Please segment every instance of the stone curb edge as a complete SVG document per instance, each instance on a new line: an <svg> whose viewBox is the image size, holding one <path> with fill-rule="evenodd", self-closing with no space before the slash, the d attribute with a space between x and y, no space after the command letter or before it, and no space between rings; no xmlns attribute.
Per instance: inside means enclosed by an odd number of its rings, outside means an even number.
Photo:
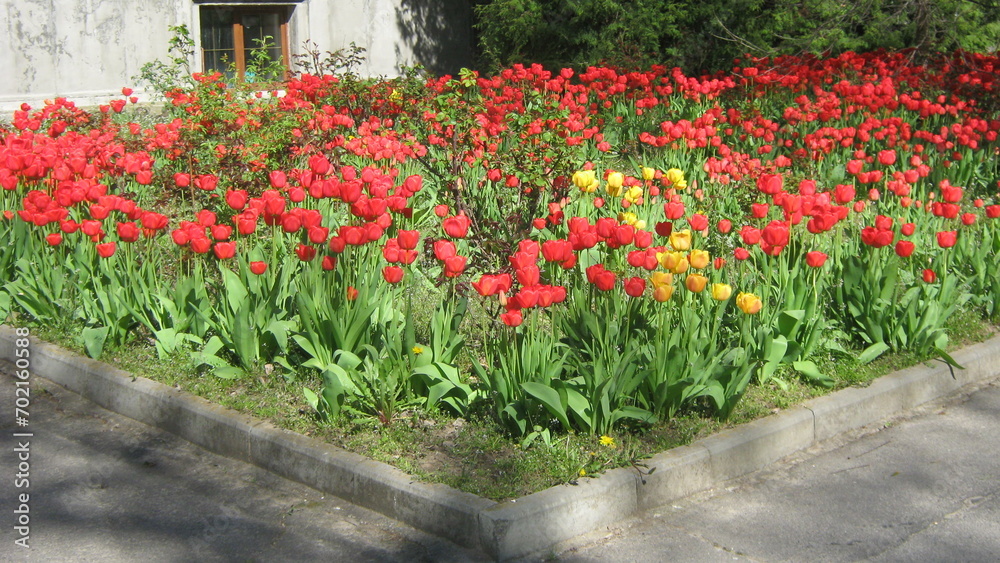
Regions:
<svg viewBox="0 0 1000 563"><path fill-rule="evenodd" d="M596 478L558 486L501 504L442 485L420 483L400 470L229 410L192 395L38 341L30 342L31 370L112 411L171 432L213 452L247 462L373 510L466 547L481 549L495 559L504 560L532 555L592 530L619 522L635 514L711 488L723 482L756 471L791 454L846 431L872 424L1000 373L1000 335L952 355L965 370L951 370L947 364L914 366L879 378L866 388L849 388L655 456L644 462L645 469L627 468L611 470ZM0 357L14 362L14 329L0 325Z"/></svg>

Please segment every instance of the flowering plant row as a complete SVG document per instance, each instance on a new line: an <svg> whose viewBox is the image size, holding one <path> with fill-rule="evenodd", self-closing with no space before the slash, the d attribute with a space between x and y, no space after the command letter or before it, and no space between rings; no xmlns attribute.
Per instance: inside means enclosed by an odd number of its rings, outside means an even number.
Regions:
<svg viewBox="0 0 1000 563"><path fill-rule="evenodd" d="M744 61L727 74L689 78L675 68L623 73L610 68L552 71L519 65L488 79L470 71L454 77L369 81L305 75L289 80L282 92L256 92L213 75L195 75L195 88L168 92L168 114L154 123L139 124L131 92L90 113L61 98L38 110L23 105L0 142L2 313L80 329L81 343L91 356L143 336L165 357L183 356L225 378L264 368L306 379L305 398L321 417L363 416L389 424L401 411L417 407L485 411L517 437L565 429L594 433L666 419L697 405L727 416L751 382L783 384L794 373L822 386L834 383L814 362L814 353L856 347L863 362L891 349L948 358L945 323L958 307L972 305L993 316L1000 290L996 144L1000 123L993 111L995 58L961 52L918 67L902 52ZM484 311L477 330L470 328L469 311Z"/></svg>

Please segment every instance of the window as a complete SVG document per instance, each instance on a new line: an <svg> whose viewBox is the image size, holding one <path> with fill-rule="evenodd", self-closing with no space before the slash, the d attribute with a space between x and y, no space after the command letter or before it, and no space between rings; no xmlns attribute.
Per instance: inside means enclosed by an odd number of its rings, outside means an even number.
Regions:
<svg viewBox="0 0 1000 563"><path fill-rule="evenodd" d="M202 59L204 72L221 72L231 79L243 79L251 82L281 79L281 74L260 77L257 73L268 67L268 63L278 63L285 69L289 68L288 51L288 22L290 9L284 6L265 6L204 6L200 7ZM268 60L261 64L252 57L253 51L263 46L267 47Z"/></svg>

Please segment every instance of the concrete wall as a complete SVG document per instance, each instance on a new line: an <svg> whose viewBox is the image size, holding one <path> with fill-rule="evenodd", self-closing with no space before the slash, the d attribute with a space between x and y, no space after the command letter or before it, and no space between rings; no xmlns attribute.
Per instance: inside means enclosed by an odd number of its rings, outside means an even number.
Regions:
<svg viewBox="0 0 1000 563"><path fill-rule="evenodd" d="M268 2L240 2L206 1L198 5L192 0L0 0L0 66L6 77L0 81L0 111L10 112L25 101L37 107L44 100L59 96L74 100L80 105L94 105L119 95L123 86L134 87L143 99L148 99L134 79L145 62L166 58L171 25L187 24L195 40L199 43L198 6L206 4L259 4ZM434 73L452 73L471 64L471 18L468 0L277 0L273 3L293 6L289 39L291 53L301 53L306 39L317 43L321 51L332 51L348 46L352 41L366 49L367 60L359 72L371 76L395 76L405 66L421 63ZM200 71L200 56L196 55L191 68Z"/></svg>
<svg viewBox="0 0 1000 563"><path fill-rule="evenodd" d="M179 4L158 0L0 0L0 24L5 44L0 45L0 65L5 77L0 83L0 103L5 109L25 101L30 103L57 96L73 97L91 103L98 99L107 100L109 94L133 83L131 77L138 74L143 63L166 55L169 33L166 27L183 21L190 10L181 10Z"/></svg>

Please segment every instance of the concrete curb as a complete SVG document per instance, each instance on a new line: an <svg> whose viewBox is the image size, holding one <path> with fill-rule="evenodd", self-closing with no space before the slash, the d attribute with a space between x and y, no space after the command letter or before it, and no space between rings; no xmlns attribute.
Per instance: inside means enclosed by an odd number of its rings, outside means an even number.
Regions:
<svg viewBox="0 0 1000 563"><path fill-rule="evenodd" d="M561 485L508 502L499 503L441 485L419 483L401 471L212 404L202 399L35 340L30 344L31 371L120 414L169 431L211 451L255 465L381 513L464 546L481 549L498 561L531 555L598 528L616 523L637 513L716 486L725 481L753 472L806 447L849 430L872 424L968 385L1000 375L1000 336L987 341L960 351L952 356L967 369L951 371L947 365L912 367L880 378L866 388L849 388L650 458L643 473L630 468L612 470L595 479L582 479L573 485ZM0 325L0 358L14 361L14 329Z"/></svg>

